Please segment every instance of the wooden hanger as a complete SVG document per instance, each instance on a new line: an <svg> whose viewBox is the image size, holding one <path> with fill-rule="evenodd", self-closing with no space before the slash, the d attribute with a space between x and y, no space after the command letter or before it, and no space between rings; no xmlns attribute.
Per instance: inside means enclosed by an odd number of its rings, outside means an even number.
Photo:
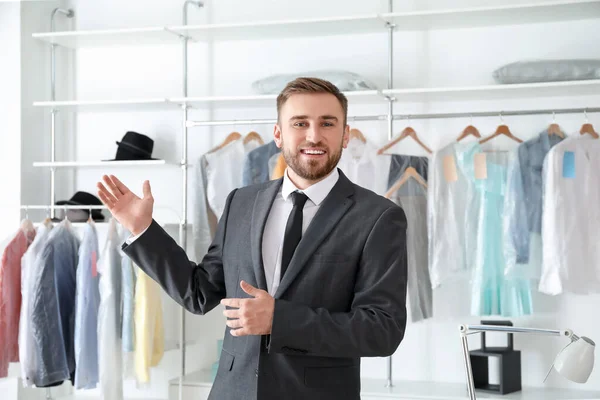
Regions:
<svg viewBox="0 0 600 400"><path fill-rule="evenodd" d="M235 141L240 139L242 136L239 132L235 131L229 134L221 144L215 147L208 152L211 153L221 149L231 143Z"/></svg>
<svg viewBox="0 0 600 400"><path fill-rule="evenodd" d="M261 136L255 131L250 131L244 138L244 144L248 144L250 141L255 140L261 145L265 144Z"/></svg>
<svg viewBox="0 0 600 400"><path fill-rule="evenodd" d="M501 136L499 135L504 135L513 140L519 143L522 143L523 141L517 137L513 135L508 126L503 124L502 124L497 127L497 128L494 134L491 135L486 138L482 139L479 143L482 144L487 142L496 137Z"/></svg>
<svg viewBox="0 0 600 400"><path fill-rule="evenodd" d="M460 136L458 137L456 141L458 142L463 139L470 135L471 135L479 139L481 138L481 135L477 128L472 125L468 125L462 132Z"/></svg>
<svg viewBox="0 0 600 400"><path fill-rule="evenodd" d="M418 183L427 188L427 184L420 174L416 170L414 167L408 167L403 174L400 179L398 179L390 189L386 192L385 197L389 199L389 198L407 182L410 177L414 178Z"/></svg>
<svg viewBox="0 0 600 400"><path fill-rule="evenodd" d="M564 139L565 135L558 124L554 123L550 124L547 130L548 135L555 135L560 137Z"/></svg>
<svg viewBox="0 0 600 400"><path fill-rule="evenodd" d="M357 139L361 141L362 143L366 143L366 139L362 132L358 129L354 128L352 128L349 133L350 140L351 139Z"/></svg>
<svg viewBox="0 0 600 400"><path fill-rule="evenodd" d="M409 126L404 129L398 137L392 140L382 148L378 150L377 154L379 155L384 154L387 150L395 145L406 137L410 137L414 140L423 148L429 153L431 154L432 152L425 144L421 142L413 128Z"/></svg>
<svg viewBox="0 0 600 400"><path fill-rule="evenodd" d="M599 138L599 134L595 131L593 125L590 123L584 123L581 128L580 130L580 134L582 135L586 134L590 134L593 138L597 139Z"/></svg>
<svg viewBox="0 0 600 400"><path fill-rule="evenodd" d="M283 156L283 153L279 153L277 160L272 172L271 176L271 180L275 180L280 178L284 176L285 170L287 168L287 164Z"/></svg>

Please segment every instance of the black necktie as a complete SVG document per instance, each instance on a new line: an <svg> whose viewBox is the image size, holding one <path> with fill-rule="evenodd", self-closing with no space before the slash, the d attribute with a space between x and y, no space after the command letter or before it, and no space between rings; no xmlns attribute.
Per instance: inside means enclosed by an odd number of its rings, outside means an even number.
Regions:
<svg viewBox="0 0 600 400"><path fill-rule="evenodd" d="M282 260L280 276L280 280L282 279L287 268L291 260L295 250L302 237L303 209L308 198L304 193L296 192L291 193L293 204L293 208L289 216L285 230L284 243L283 242Z"/></svg>

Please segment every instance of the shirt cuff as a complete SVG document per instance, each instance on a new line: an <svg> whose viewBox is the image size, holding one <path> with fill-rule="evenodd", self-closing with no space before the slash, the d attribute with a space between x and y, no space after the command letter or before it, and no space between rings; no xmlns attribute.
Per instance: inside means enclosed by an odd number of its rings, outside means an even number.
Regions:
<svg viewBox="0 0 600 400"><path fill-rule="evenodd" d="M150 226L148 226L141 232L137 235L133 235L126 239L126 244L129 245L139 238L140 236L144 234L149 227Z"/></svg>

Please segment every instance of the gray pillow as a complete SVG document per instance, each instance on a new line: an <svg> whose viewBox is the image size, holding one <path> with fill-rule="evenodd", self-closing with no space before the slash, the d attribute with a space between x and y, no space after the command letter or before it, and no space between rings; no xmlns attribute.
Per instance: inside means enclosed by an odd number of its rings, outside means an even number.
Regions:
<svg viewBox="0 0 600 400"><path fill-rule="evenodd" d="M497 69L493 72L493 76L496 82L503 84L524 83L545 82L579 80L600 79L600 59L555 59L551 60L529 60L516 62L505 65Z"/></svg>
<svg viewBox="0 0 600 400"><path fill-rule="evenodd" d="M255 92L261 94L278 94L283 90L287 83L298 77L314 77L326 80L331 82L341 91L350 91L373 90L378 89L375 85L356 73L340 70L318 70L314 71L308 71L303 73L287 74L279 74L271 75L253 82L252 87Z"/></svg>

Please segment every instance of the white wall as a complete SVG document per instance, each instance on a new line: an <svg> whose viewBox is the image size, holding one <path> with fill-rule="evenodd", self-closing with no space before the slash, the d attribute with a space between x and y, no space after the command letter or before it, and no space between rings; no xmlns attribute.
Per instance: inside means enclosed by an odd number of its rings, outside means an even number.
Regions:
<svg viewBox="0 0 600 400"><path fill-rule="evenodd" d="M492 71L503 64L524 58L575 57L600 58L598 20L561 23L415 32L397 32L394 37L395 87L452 86L493 84ZM251 94L251 82L269 73L295 72L326 68L344 68L362 74L384 89L387 79L387 53L386 32L380 34L344 35L322 38L280 39L223 42L210 45L200 43L189 45L189 96ZM165 97L182 95L181 49L179 45L133 46L80 49L75 56L75 97L82 99ZM409 325L405 339L394 356L394 378L462 382L464 378L457 325L479 321L468 316L468 292L463 286L444 287L434 293L434 320ZM155 139L154 157L176 162L181 158L181 111L139 110L120 112L81 112L74 117L74 156L81 161L114 158L116 144L127 130L136 130ZM386 11L387 2L341 1L302 2L222 0L211 2L203 10L189 9L190 23L214 22L354 14ZM112 0L100 2L79 2L75 4L77 29L121 28L181 23L181 8L166 0L120 2ZM569 327L583 335L598 338L600 325L594 317L599 296L570 296L551 297L535 294L535 317L514 320L516 325ZM463 111L598 106L600 96L581 96L574 94L560 98L537 98L533 95L485 100L470 97L423 103L401 101L395 105L395 112ZM181 171L174 167L115 171L134 191L140 193L142 180L150 178L157 205L181 210ZM187 335L201 341L188 355L187 362L208 369L216 357L215 342L222 335L224 324L219 310L205 316L188 318ZM523 351L523 381L525 385L540 385L553 356L564 343L553 338L533 338L515 337L515 346ZM435 150L454 140L470 120L411 121L425 142ZM265 139L271 137L272 127L250 127L197 128L190 131L189 155L191 163L233 130L257 130ZM274 105L267 107L196 110L190 111L190 118L274 118ZM127 392L133 396L166 396L166 385L158 377L177 377L179 365L177 357L169 355L155 372L151 389L141 392L131 388ZM552 116L505 117L514 134L524 139L536 136L550 121ZM386 123L365 122L356 124L374 143L383 144L387 139ZM179 309L170 299L165 299L165 324L169 338L177 338ZM74 189L91 191L104 170L82 170L76 174ZM363 376L385 378L386 364L383 359L364 359ZM395 10L432 7L449 8L449 1L412 2L395 2ZM387 105L351 104L350 115L386 113ZM583 121L583 115L560 116L556 119L568 133L575 133ZM500 119L496 117L472 121L484 135L493 132ZM414 144L404 141L395 151L407 154L424 154ZM165 223L178 220L171 211L157 209L157 218ZM195 181L190 170L189 205L193 211ZM600 373L595 370L587 387L600 389ZM548 385L571 386L552 375ZM509 149L514 143L500 140L493 145ZM451 7L483 2L452 1ZM590 121L600 127L600 116L589 114ZM406 124L395 122L395 132L400 131ZM33 30L48 30L44 24L38 24ZM58 100L70 99L59 91ZM46 76L45 70L39 69L37 77ZM41 49L32 49L35 57L39 57ZM43 101L50 95L37 92ZM44 128L49 124L45 111Z"/></svg>
<svg viewBox="0 0 600 400"><path fill-rule="evenodd" d="M3 50L4 59L0 63L0 119L2 123L0 130L0 179L7 190L2 190L3 194L0 198L0 211L5 217L5 223L0 224L0 239L15 232L19 219L18 208L21 190L20 173L21 144L20 135L20 68L20 7L18 3L0 3L0 46Z"/></svg>

